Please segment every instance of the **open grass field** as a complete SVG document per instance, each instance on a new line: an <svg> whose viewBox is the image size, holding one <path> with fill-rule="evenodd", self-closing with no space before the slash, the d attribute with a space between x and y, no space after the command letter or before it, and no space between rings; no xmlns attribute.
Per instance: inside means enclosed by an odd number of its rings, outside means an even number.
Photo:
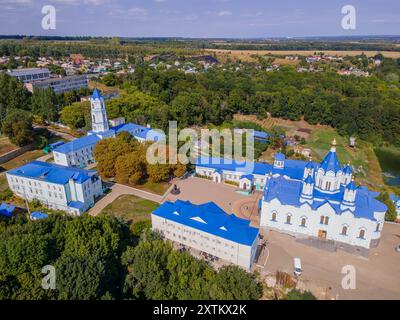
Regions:
<svg viewBox="0 0 400 320"><path fill-rule="evenodd" d="M98 88L102 93L103 95L108 94L114 92L119 92L120 94L121 90L117 86L111 87L109 87L99 82L94 81L90 80L89 83L89 88L92 89Z"/></svg>
<svg viewBox="0 0 400 320"><path fill-rule="evenodd" d="M303 120L297 121L286 120L272 117L264 119L258 119L254 116L242 115L236 115L234 119L245 121L251 121L257 123L268 131L279 128L285 131L286 136L294 136L297 130L301 128L310 130L310 134L306 140L305 148L310 148L312 157L314 161L321 161L326 154L330 149L333 138L336 138L337 144L337 154L342 164L346 164L349 160L353 168L357 170L357 182L368 186L372 189L378 190L387 188L383 181L382 172L379 161L376 155L372 144L358 139L356 141L356 148L353 149L348 146L349 142L349 137L344 137L339 135L336 130L328 126L322 125L312 125ZM269 148L259 159L271 162L276 151L271 148Z"/></svg>
<svg viewBox="0 0 400 320"><path fill-rule="evenodd" d="M342 164L349 162L356 171L357 182L377 190L385 186L382 176L382 171L378 159L375 154L372 144L358 139L356 141L356 148L351 148L348 146L349 142L348 137L339 136L336 130L331 128L332 129L326 129L314 130L311 134L307 142L307 146L312 150L312 154L315 160L320 161L330 149L333 138L336 138L337 144L337 154Z"/></svg>
<svg viewBox="0 0 400 320"><path fill-rule="evenodd" d="M250 58L252 62L253 60L250 55L278 55L283 56L290 55L307 56L312 55L316 52L323 52L326 54L336 56L355 56L359 55L363 53L369 57L375 56L378 53L382 53L385 57L392 58L400 58L400 52L394 51L358 51L326 50L240 50L218 49L204 49L207 51L216 53L217 57L224 59L224 56L228 56L232 59L237 60L248 61Z"/></svg>
<svg viewBox="0 0 400 320"><path fill-rule="evenodd" d="M133 195L122 195L108 205L102 210L101 214L112 215L116 217L121 218L127 223L130 224L145 220L149 220L151 212L156 209L159 205L158 203L145 199L140 198Z"/></svg>

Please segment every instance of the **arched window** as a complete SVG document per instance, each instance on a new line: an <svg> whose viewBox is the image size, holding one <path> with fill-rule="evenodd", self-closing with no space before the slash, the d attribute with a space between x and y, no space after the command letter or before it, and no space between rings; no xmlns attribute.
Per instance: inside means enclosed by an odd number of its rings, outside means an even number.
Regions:
<svg viewBox="0 0 400 320"><path fill-rule="evenodd" d="M364 239L365 237L365 230L363 229L361 229L359 233L359 237L360 239Z"/></svg>
<svg viewBox="0 0 400 320"><path fill-rule="evenodd" d="M325 225L328 225L329 221L329 217L327 215L325 218Z"/></svg>
<svg viewBox="0 0 400 320"><path fill-rule="evenodd" d="M272 221L276 221L276 216L277 218L276 212L273 212L272 215Z"/></svg>
<svg viewBox="0 0 400 320"><path fill-rule="evenodd" d="M323 224L324 222L324 218L326 217L322 216L321 216L320 220L320 224Z"/></svg>
<svg viewBox="0 0 400 320"><path fill-rule="evenodd" d="M286 223L289 224L291 224L291 215L287 215Z"/></svg>
<svg viewBox="0 0 400 320"><path fill-rule="evenodd" d="M306 218L302 218L301 221L301 226L304 227L306 226Z"/></svg>
<svg viewBox="0 0 400 320"><path fill-rule="evenodd" d="M326 187L325 188L326 190L330 190L331 184L332 183L328 181L327 183L326 181Z"/></svg>
<svg viewBox="0 0 400 320"><path fill-rule="evenodd" d="M341 235L342 234L343 235L347 235L347 230L348 230L347 226L343 226L342 229Z"/></svg>
<svg viewBox="0 0 400 320"><path fill-rule="evenodd" d="M97 122L95 120L95 115L93 113L92 118L93 123Z"/></svg>

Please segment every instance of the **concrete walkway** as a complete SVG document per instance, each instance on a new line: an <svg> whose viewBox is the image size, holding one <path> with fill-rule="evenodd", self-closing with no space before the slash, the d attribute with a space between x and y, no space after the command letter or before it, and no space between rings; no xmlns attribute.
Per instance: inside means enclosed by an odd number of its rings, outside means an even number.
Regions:
<svg viewBox="0 0 400 320"><path fill-rule="evenodd" d="M51 151L51 153L44 155L36 159L37 161L41 161L45 162L53 157L53 153Z"/></svg>
<svg viewBox="0 0 400 320"><path fill-rule="evenodd" d="M111 192L110 192L98 201L95 203L94 207L89 210L89 215L95 216L99 214L107 205L111 203L121 195L134 195L138 197L150 200L159 203L161 203L164 197L162 196L145 191L127 186L119 184L114 184L111 188Z"/></svg>

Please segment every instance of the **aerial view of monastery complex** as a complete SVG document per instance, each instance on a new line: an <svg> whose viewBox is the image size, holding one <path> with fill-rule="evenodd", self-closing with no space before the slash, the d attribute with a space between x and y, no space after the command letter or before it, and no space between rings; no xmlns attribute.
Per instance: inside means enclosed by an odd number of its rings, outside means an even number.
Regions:
<svg viewBox="0 0 400 320"><path fill-rule="evenodd" d="M269 8L283 19L276 20L267 14L262 1L254 0L254 9L240 4L229 10L231 2L204 0L204 7L193 4L169 10L163 7L172 1L139 1L129 8L123 2L94 4L90 1L77 1L85 16L67 1L55 4L59 29L52 29L53 10L48 5L43 29L7 28L0 32L0 300L384 300L400 300L400 80L400 38L382 23L363 24L351 34L353 8L339 9L337 26L312 34L305 21L295 29L285 20L306 18L306 9L289 18L279 6ZM106 24L95 30L79 20L91 19L94 11ZM77 27L86 28L84 33L65 28L64 23L73 10ZM374 8L364 3L360 21L371 21ZM36 1L27 1L28 8L40 10ZM24 11L17 3L12 5L14 15ZM131 35L127 29L140 23L141 27ZM53 33L42 31L47 22ZM198 28L199 19L209 28Z"/></svg>

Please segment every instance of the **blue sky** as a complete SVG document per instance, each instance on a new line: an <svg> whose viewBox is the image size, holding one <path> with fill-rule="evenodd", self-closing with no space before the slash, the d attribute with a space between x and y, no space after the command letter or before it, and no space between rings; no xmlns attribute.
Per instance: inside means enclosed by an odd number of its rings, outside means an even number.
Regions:
<svg viewBox="0 0 400 320"><path fill-rule="evenodd" d="M199 37L276 37L351 35L400 35L400 0L394 0L281 0L136 0L0 0L0 34L68 35L115 36L145 37L160 36ZM41 7L50 4L56 8L57 16L56 30L42 30L41 25ZM356 9L356 30L344 30L341 26L342 13L341 8L345 5L353 5Z"/></svg>

